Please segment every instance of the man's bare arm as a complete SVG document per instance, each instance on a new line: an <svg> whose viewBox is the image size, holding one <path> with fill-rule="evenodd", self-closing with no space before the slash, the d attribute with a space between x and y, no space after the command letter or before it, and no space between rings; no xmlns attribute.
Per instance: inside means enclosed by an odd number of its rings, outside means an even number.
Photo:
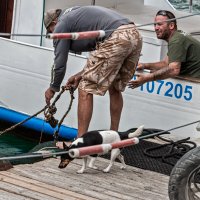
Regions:
<svg viewBox="0 0 200 200"><path fill-rule="evenodd" d="M179 75L181 66L181 63L179 62L174 62L172 63L171 63L167 66L162 68L159 70L153 72L153 80L159 80L169 78L175 77L175 76Z"/></svg>
<svg viewBox="0 0 200 200"><path fill-rule="evenodd" d="M168 78L172 78L180 74L181 63L179 62L172 62L174 63L170 63L169 65L158 70L153 72L154 73L141 73L137 74L137 78L136 80L132 80L128 83L128 87L133 89L147 82L156 80L160 80Z"/></svg>
<svg viewBox="0 0 200 200"><path fill-rule="evenodd" d="M159 62L149 63L139 63L138 66L138 70L147 69L151 71L151 72L156 71L164 67L168 66L168 56L167 56L164 58L165 59Z"/></svg>

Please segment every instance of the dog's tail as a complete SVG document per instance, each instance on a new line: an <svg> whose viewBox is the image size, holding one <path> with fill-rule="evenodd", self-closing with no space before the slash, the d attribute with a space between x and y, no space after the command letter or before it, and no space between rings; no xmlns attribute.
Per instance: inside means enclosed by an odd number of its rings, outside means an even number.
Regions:
<svg viewBox="0 0 200 200"><path fill-rule="evenodd" d="M128 134L128 138L138 137L139 136L143 133L144 125L141 125L140 127L135 130L135 131Z"/></svg>

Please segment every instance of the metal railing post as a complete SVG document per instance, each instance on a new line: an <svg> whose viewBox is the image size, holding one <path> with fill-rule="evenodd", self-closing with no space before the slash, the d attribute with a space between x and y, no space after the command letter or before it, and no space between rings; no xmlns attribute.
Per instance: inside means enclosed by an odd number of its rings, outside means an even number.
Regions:
<svg viewBox="0 0 200 200"><path fill-rule="evenodd" d="M191 0L189 2L189 12L192 13L193 3L193 1Z"/></svg>

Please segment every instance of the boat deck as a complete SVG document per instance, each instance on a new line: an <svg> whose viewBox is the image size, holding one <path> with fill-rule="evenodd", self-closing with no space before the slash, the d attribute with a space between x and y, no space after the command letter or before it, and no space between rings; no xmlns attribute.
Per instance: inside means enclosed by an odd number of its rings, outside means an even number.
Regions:
<svg viewBox="0 0 200 200"><path fill-rule="evenodd" d="M108 165L109 160L100 158L95 162L98 167L98 170L91 169L87 169L84 174L77 174L76 171L81 168L82 161L80 158L73 161L64 169L59 169L58 165L60 161L58 158L51 158L38 163L21 165L16 165L12 168L6 171L0 171L0 200L20 200L25 199L44 200L76 200L93 200L97 199L104 200L116 200L120 199L127 200L165 200L169 199L167 190L169 177L161 174L129 166L124 170L120 170L120 163L115 162L115 164L109 173L103 173L102 169Z"/></svg>

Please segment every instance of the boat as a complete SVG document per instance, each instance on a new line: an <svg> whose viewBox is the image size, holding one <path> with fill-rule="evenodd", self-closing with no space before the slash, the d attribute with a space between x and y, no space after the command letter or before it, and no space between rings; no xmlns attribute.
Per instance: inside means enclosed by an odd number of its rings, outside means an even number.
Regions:
<svg viewBox="0 0 200 200"><path fill-rule="evenodd" d="M79 1L75 0L67 1L62 0L58 1L49 0L37 1L33 0L25 1L14 0L14 4L10 5L9 1L5 1L4 6L12 9L11 15L4 24L9 24L10 30L10 38L6 38L0 37L0 72L1 76L0 93L0 120L4 120L14 124L19 122L32 115L45 106L44 93L48 86L50 81L50 70L53 63L53 55L52 41L44 37L45 31L43 24L43 15L45 11L51 8L61 8L70 7L76 5L87 5L94 4L114 9L131 19L135 22L143 37L143 47L140 62L152 62L161 60L166 54L167 47L165 42L157 39L154 32L153 23L155 14L158 10L164 8L173 11L178 19L178 27L191 34L195 37L200 40L200 34L194 34L200 32L200 28L196 26L200 19L199 15L192 15L185 18L189 13L178 11L166 0L139 0L135 1L127 0L111 0L91 1L85 0ZM179 78L168 79L160 81L149 82L134 90L127 88L123 94L124 98L124 108L122 114L119 130L124 131L134 127L138 127L143 124L147 128L155 128L165 130L199 120L200 112L200 80L189 78L185 79L178 77ZM94 96L94 111L89 130L109 129L109 103L108 94L103 97ZM77 91L74 92L75 98L71 109L64 121L62 127L62 137L69 140L74 138L77 133ZM67 66L67 72L63 84L65 83L68 77L81 69L86 62L88 54L84 53L80 55L70 53ZM200 138L199 133L196 128L196 123L184 128L179 128L171 132L170 136L175 138L190 137L196 141ZM46 125L47 128L46 134L53 134L55 130L48 125L44 120L44 114L40 113L30 124L24 123L27 127L40 130ZM61 119L70 102L70 94L66 91L56 104L57 110L55 117Z"/></svg>

